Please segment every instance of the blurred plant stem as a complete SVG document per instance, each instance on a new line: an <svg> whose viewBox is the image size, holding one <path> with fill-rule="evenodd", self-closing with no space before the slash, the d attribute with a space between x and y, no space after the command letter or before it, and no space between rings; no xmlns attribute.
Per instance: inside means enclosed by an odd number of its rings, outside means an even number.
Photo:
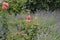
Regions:
<svg viewBox="0 0 60 40"><path fill-rule="evenodd" d="M8 13L4 10L3 9L2 15L1 15L3 19L2 23L3 23L2 29L3 33L2 32L3 37L2 35L2 40L6 40L7 32L8 34L8 28L7 19L6 14Z"/></svg>

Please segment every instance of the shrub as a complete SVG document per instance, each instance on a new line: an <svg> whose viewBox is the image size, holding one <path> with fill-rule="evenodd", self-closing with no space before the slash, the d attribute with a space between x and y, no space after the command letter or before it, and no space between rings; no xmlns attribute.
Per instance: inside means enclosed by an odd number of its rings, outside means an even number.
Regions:
<svg viewBox="0 0 60 40"><path fill-rule="evenodd" d="M14 13L17 14L21 12L21 11L25 11L25 13L27 9L31 11L29 12L33 12L37 10L35 9L42 10L43 9L48 10L46 9L51 10L52 10L52 11L56 9L60 9L60 5L58 4L60 4L60 0L3 0L9 3L9 8L6 10L10 13Z"/></svg>

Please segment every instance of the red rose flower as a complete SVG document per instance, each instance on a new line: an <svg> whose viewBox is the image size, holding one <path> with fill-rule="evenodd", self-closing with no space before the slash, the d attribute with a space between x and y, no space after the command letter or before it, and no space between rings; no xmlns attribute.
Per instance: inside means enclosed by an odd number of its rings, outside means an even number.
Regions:
<svg viewBox="0 0 60 40"><path fill-rule="evenodd" d="M31 18L31 16L29 15L25 17L27 18L26 19L30 20Z"/></svg>
<svg viewBox="0 0 60 40"><path fill-rule="evenodd" d="M3 10L7 9L7 7L3 5L2 8Z"/></svg>
<svg viewBox="0 0 60 40"><path fill-rule="evenodd" d="M6 2L3 2L2 7L3 10L8 9L6 8L10 5Z"/></svg>
<svg viewBox="0 0 60 40"><path fill-rule="evenodd" d="M10 5L6 2L3 2L3 5L7 7Z"/></svg>

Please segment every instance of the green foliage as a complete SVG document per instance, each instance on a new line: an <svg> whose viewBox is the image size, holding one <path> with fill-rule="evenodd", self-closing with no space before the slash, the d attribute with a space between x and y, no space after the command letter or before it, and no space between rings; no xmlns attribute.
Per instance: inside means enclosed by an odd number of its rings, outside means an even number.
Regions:
<svg viewBox="0 0 60 40"><path fill-rule="evenodd" d="M39 10L43 9L48 10L46 9L52 10L52 11L56 9L60 9L60 0L28 0L26 3L26 9L30 9L32 11L36 11L36 9L40 9Z"/></svg>
<svg viewBox="0 0 60 40"><path fill-rule="evenodd" d="M4 1L7 1L9 3L9 8L7 9L8 13L12 14L13 13L17 14L20 13L20 12L25 11L26 12L27 9L30 10L30 12L33 12L36 11L37 8L39 10L45 9L46 10L48 9L48 10L52 10L52 11L56 9L60 9L60 0L4 0ZM0 6L0 10L1 10L1 6ZM1 5L1 4L0 5Z"/></svg>
<svg viewBox="0 0 60 40"><path fill-rule="evenodd" d="M45 39L48 40L48 37L50 37L53 40L54 39L57 40L58 37L58 40L59 40L59 37L58 36L56 37L56 33L54 29L53 22L52 21L48 21L46 22L42 19L37 17L35 18L35 17L32 17L29 23L29 22L26 20L25 16L26 16L25 14L30 14L31 11L33 12L36 11L36 9L46 9L46 8L49 8L49 10L54 10L54 9L60 8L60 0L3 0L9 3L9 6L7 10L2 10L2 4L0 4L0 28L2 28L2 30L0 31L0 40L3 38L3 40L37 40L37 35L39 33L40 36L43 33L43 34L46 34L47 31L50 31L48 32L49 34L47 37L44 38L42 38L42 40L45 40ZM16 14L20 14L21 17L21 14L24 14L24 15L22 15L22 18L20 18L18 19L18 18L16 18L16 16L15 16ZM51 30L48 30L49 26L52 26L51 28ZM10 15L11 13L12 15ZM13 14L14 13L14 15ZM56 39L55 38L56 38Z"/></svg>
<svg viewBox="0 0 60 40"><path fill-rule="evenodd" d="M3 19L0 19L2 21L2 23L0 22L2 24L3 29L1 33L3 33L3 32L6 33L4 35L1 35L4 36L4 40L37 40L37 35L39 33L41 34L43 32L43 33L46 33L47 30L47 31L49 26L52 26L53 24L52 22L48 22L48 24L47 23L43 21L43 19L40 18L37 18L35 19L35 17L32 17L30 22L26 21L27 19L25 19L25 17L26 15L22 15L22 18L21 19L17 19L16 16L13 16L8 14L0 15L0 16L2 16ZM53 31L53 28L51 32L55 32ZM3 23L3 24L2 23ZM39 31L40 30L40 31Z"/></svg>
<svg viewBox="0 0 60 40"><path fill-rule="evenodd" d="M9 13L16 13L17 14L21 12L22 11L27 0L7 0L8 4L9 2L9 8L7 9ZM5 0L5 1L6 1L6 0Z"/></svg>

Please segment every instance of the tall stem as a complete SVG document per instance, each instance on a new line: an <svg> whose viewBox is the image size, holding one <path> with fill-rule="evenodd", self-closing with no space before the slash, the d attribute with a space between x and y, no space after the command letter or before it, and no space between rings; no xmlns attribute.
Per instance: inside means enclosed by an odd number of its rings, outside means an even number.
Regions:
<svg viewBox="0 0 60 40"><path fill-rule="evenodd" d="M2 40L6 40L7 32L8 32L8 24L7 24L6 12L5 13L3 13L2 18L3 18L3 25L2 28L4 28L2 29L3 33L2 33ZM4 12L4 11L3 11Z"/></svg>

